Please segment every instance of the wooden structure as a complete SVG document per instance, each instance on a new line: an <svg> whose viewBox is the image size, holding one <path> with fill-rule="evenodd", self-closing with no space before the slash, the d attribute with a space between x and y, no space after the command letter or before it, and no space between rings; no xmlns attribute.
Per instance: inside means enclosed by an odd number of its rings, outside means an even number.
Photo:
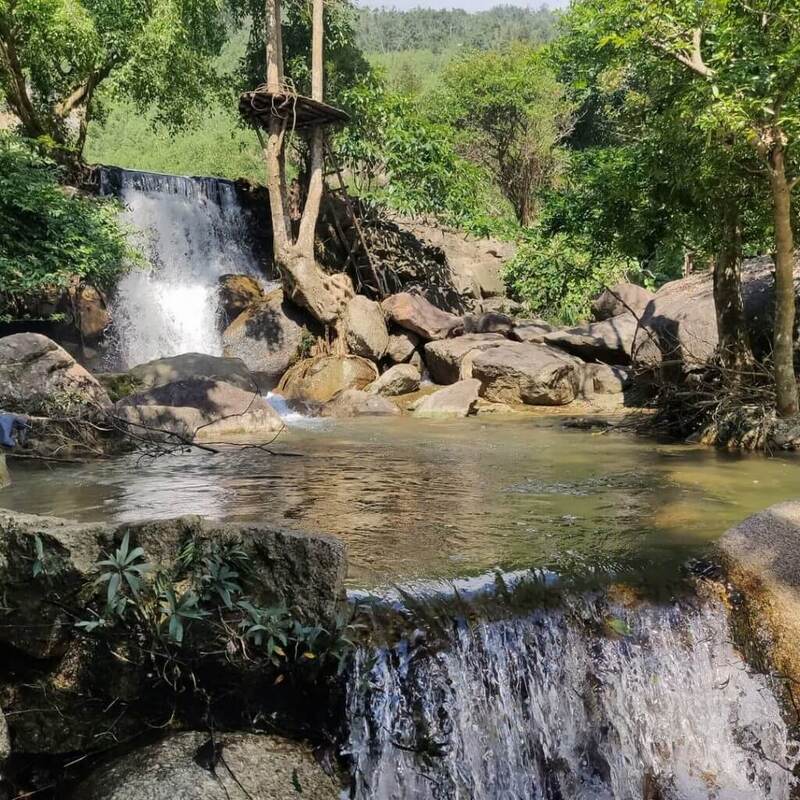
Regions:
<svg viewBox="0 0 800 800"><path fill-rule="evenodd" d="M287 120L287 129L301 131L309 130L318 126L326 126L346 123L350 116L342 110L326 104L321 101L288 92L272 92L264 85L253 91L243 93L240 98L239 109L242 116L255 126L268 130L270 119L275 117Z"/></svg>

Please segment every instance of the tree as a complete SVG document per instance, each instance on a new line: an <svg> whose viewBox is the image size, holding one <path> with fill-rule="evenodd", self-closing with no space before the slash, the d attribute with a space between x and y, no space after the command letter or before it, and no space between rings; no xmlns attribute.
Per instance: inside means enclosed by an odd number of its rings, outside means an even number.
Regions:
<svg viewBox="0 0 800 800"><path fill-rule="evenodd" d="M103 84L115 95L132 99L143 112L153 105L158 107L157 121L174 127L185 124L195 106L219 84L212 64L225 39L226 27L221 4L213 0L167 0L143 3L129 0L109 4L100 0L0 0L0 89L10 110L19 118L23 134L32 139L47 137L63 148L72 148L80 155L85 139L87 123L95 108L97 89ZM79 119L76 131L72 120Z"/></svg>
<svg viewBox="0 0 800 800"><path fill-rule="evenodd" d="M747 145L758 158L771 200L776 282L775 323L773 353L778 415L785 417L798 414L798 397L793 344L795 305L793 278L794 258L791 195L800 173L797 153L800 136L800 7L795 0L698 0L692 3L670 0L656 4L640 0L580 0L573 11L601 47L613 48L623 60L634 60L651 55L668 61L679 78L691 77L698 112L691 124L698 130L717 137L729 136L736 147Z"/></svg>
<svg viewBox="0 0 800 800"><path fill-rule="evenodd" d="M444 70L442 97L434 99L434 105L456 130L461 131L460 143L465 156L486 168L493 176L501 192L510 201L520 225L527 226L534 220L541 192L555 182L559 168L559 145L573 125L573 107L540 53L524 45L518 44L499 52L476 53L456 60Z"/></svg>

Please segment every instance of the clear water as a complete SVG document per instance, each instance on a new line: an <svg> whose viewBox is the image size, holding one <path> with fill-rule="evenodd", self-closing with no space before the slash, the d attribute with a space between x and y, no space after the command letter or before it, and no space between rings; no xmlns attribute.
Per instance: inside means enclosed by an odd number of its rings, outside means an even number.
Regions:
<svg viewBox="0 0 800 800"><path fill-rule="evenodd" d="M251 217L239 202L234 184L223 180L191 178L115 169L103 177L103 191L118 195L125 206L124 218L133 231L134 243L146 257L150 267L131 270L119 283L111 304L115 367L125 368L157 358L192 352L222 355L222 344L218 318L218 278L229 273L245 274L262 279L262 267L251 245Z"/></svg>
<svg viewBox="0 0 800 800"><path fill-rule="evenodd" d="M290 427L273 449L298 456L273 456L252 450L177 455L146 462L132 456L107 462L39 467L24 463L12 464L13 484L0 491L0 505L24 511L90 520L131 520L191 514L234 520L257 520L286 527L335 534L348 543L351 586L367 588L399 582L469 577L495 569L514 570L542 567L563 573L588 567L628 572L648 584L673 577L687 558L703 555L719 534L754 511L798 495L800 459L734 456L682 445L660 445L647 440L562 429L557 418L475 418L445 423L402 418L328 422L314 428Z"/></svg>

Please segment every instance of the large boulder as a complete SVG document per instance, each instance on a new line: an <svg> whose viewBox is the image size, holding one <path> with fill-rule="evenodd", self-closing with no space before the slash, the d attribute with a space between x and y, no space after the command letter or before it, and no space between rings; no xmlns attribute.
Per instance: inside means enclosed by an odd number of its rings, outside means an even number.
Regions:
<svg viewBox="0 0 800 800"><path fill-rule="evenodd" d="M137 388L148 389L179 381L194 379L201 379L226 382L245 390L253 390L257 388L253 375L241 359L220 357L199 353L187 353L158 359L138 365L130 369L127 374Z"/></svg>
<svg viewBox="0 0 800 800"><path fill-rule="evenodd" d="M283 291L279 289L270 293L261 301L243 311L223 332L223 351L225 356L239 358L256 376L262 389L273 388L290 365L302 356L306 340L314 338L311 329L314 325L306 313L284 298Z"/></svg>
<svg viewBox="0 0 800 800"><path fill-rule="evenodd" d="M345 337L349 349L351 353L377 362L381 360L385 354L389 344L389 336L383 312L379 303L357 294L348 304L344 317Z"/></svg>
<svg viewBox="0 0 800 800"><path fill-rule="evenodd" d="M180 439L191 441L218 441L244 435L256 436L276 433L283 429L284 424L277 412L254 390L246 391L228 383L204 379L188 379L167 384L122 398L116 405L114 411L117 418L129 426L133 434L157 441L163 440L166 434L174 434Z"/></svg>
<svg viewBox="0 0 800 800"><path fill-rule="evenodd" d="M384 314L396 325L417 334L423 339L427 341L445 338L453 327L459 323L459 317L438 308L420 295L404 292L389 296L382 303Z"/></svg>
<svg viewBox="0 0 800 800"><path fill-rule="evenodd" d="M73 800L232 800L237 797L252 800L295 800L301 796L316 800L337 800L339 789L317 762L309 745L271 735L240 733L219 733L213 743L206 732L174 733L161 741L133 751L96 771L70 795Z"/></svg>
<svg viewBox="0 0 800 800"><path fill-rule="evenodd" d="M330 355L306 359L294 365L285 373L278 386L278 392L287 399L321 403L327 403L337 394L346 389L364 389L378 378L378 371L374 363L358 356L336 356Z"/></svg>
<svg viewBox="0 0 800 800"><path fill-rule="evenodd" d="M638 328L638 319L628 312L604 321L567 329L552 331L543 337L544 343L564 350L586 361L596 361L612 364L625 364L630 363Z"/></svg>
<svg viewBox="0 0 800 800"><path fill-rule="evenodd" d="M597 297L592 306L592 316L595 321L607 320L625 313L632 313L640 317L654 296L654 293L640 286L629 283L620 283L606 289Z"/></svg>
<svg viewBox="0 0 800 800"><path fill-rule="evenodd" d="M110 398L101 384L60 346L45 336L34 333L20 333L0 338L0 409L34 415L40 414L46 416L57 411L95 411L105 409L111 405Z"/></svg>
<svg viewBox="0 0 800 800"><path fill-rule="evenodd" d="M386 351L386 357L392 362L396 364L404 363L410 361L413 356L420 341L417 335L409 331L400 331L402 332L390 334Z"/></svg>
<svg viewBox="0 0 800 800"><path fill-rule="evenodd" d="M500 346L507 341L501 334L493 333L484 334L468 334L451 339L447 339L430 342L425 346L425 360L432 379L436 383L444 385L452 384L464 379L472 377L472 363L480 352Z"/></svg>
<svg viewBox="0 0 800 800"><path fill-rule="evenodd" d="M324 417L349 418L365 416L399 416L401 412L397 405L384 397L371 393L355 389L348 389L339 393L321 408L320 415Z"/></svg>
<svg viewBox="0 0 800 800"><path fill-rule="evenodd" d="M226 322L229 323L251 306L256 304L264 298L264 291L258 280L252 276L241 274L228 274L220 277L218 282L219 290L219 305Z"/></svg>
<svg viewBox="0 0 800 800"><path fill-rule="evenodd" d="M614 366L603 363L586 364L586 382L585 386L587 393L591 392L597 394L622 394L630 384L631 380L629 368L619 366Z"/></svg>
<svg viewBox="0 0 800 800"><path fill-rule="evenodd" d="M745 601L745 613L749 614L748 627L758 635L766 627L766 646L770 660L777 673L789 677L788 685L796 701L800 700L800 501L790 501L770 507L748 518L725 534L718 545L728 577L741 593ZM759 642L755 645L762 649L765 642Z"/></svg>
<svg viewBox="0 0 800 800"><path fill-rule="evenodd" d="M565 405L576 399L582 392L585 378L585 365L581 360L555 348L541 344L507 342L481 353L472 362L472 375L482 383L481 394L487 400L500 403L542 405Z"/></svg>
<svg viewBox="0 0 800 800"><path fill-rule="evenodd" d="M522 342L536 343L538 344L543 343L546 335L556 330L554 326L541 319L536 318L532 319L524 319L516 321L514 327L509 336L509 338Z"/></svg>
<svg viewBox="0 0 800 800"><path fill-rule="evenodd" d="M444 417L466 417L475 412L479 399L480 381L473 379L465 379L425 396L415 404L413 411L415 417L437 418Z"/></svg>
<svg viewBox="0 0 800 800"><path fill-rule="evenodd" d="M420 386L421 377L418 367L412 364L396 364L383 373L376 381L369 385L367 391L373 394L385 396L396 396L416 392Z"/></svg>

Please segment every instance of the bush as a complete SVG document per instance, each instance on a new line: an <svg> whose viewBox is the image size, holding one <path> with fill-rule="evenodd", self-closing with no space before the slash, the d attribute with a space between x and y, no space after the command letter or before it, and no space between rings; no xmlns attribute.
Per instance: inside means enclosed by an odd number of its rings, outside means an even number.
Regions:
<svg viewBox="0 0 800 800"><path fill-rule="evenodd" d="M508 263L504 278L511 294L526 306L530 312L556 322L574 324L588 317L593 299L601 292L603 287L638 277L639 268L634 261L612 253L593 253L587 240L558 233L548 236L537 229L527 231L515 257Z"/></svg>
<svg viewBox="0 0 800 800"><path fill-rule="evenodd" d="M134 256L127 243L125 232L119 223L117 203L69 195L60 184L61 171L57 164L37 150L35 144L8 134L0 134L0 318L8 319L27 315L40 295L59 296L75 279L102 289L110 288L126 265Z"/></svg>

